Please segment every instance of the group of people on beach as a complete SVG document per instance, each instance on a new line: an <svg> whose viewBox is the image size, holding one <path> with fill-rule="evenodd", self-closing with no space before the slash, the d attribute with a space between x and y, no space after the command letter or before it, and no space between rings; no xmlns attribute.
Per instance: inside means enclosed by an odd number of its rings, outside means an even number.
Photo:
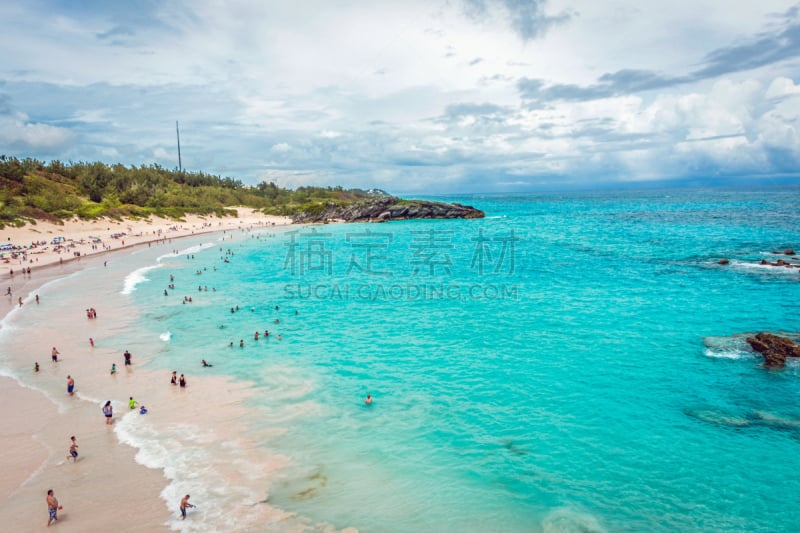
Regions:
<svg viewBox="0 0 800 533"><path fill-rule="evenodd" d="M47 527L58 520L58 514L63 508L56 497L53 489L48 489L46 497L48 512L48 518ZM79 457L77 439L73 434L69 439L67 461L77 462ZM113 406L111 400L107 400L101 408L107 426L113 425ZM182 521L187 517L187 509L197 507L189 501L191 496L187 493L180 501L179 508ZM178 376L177 371L173 371L171 377L171 384L185 388L188 383L183 373ZM146 407L135 400L133 396L129 396L128 405L130 410L134 410L138 407L140 415L148 412ZM74 377L69 373L66 378L68 395L74 396L76 387ZM51 349L51 358L54 364L61 362L61 353L54 345ZM132 354L126 349L123 354L124 364L127 368L132 365ZM97 319L97 312L94 307L86 308L86 316L90 319ZM227 263L234 254L229 248L223 261ZM110 373L113 377L117 372L116 363L112 363ZM170 276L169 289L175 290L174 277ZM208 292L208 286L198 286L198 292ZM203 367L213 367L208 361L202 359L201 363ZM34 371L39 372L41 368L37 360L34 364ZM13 294L13 288L9 286L6 293L10 298ZM92 349L95 345L94 339L89 337L89 344ZM23 274L31 274L31 268L22 269ZM271 333L265 329L263 337L268 337ZM35 297L36 304L40 302L38 293ZM187 296L184 301L189 303L193 300ZM257 341L260 335L257 331L254 337ZM21 296L18 301L20 307L23 303ZM216 288L212 287L211 292L216 292ZM194 259L194 254L186 258ZM240 310L237 306L232 312ZM63 258L60 258L59 263L63 263ZM102 264L107 267L107 260ZM11 269L10 273L13 277L14 273ZM243 347L244 341L239 341ZM160 236L161 229L157 232ZM167 242L166 237L162 242ZM165 289L164 294L169 294ZM218 270L214 266L214 271ZM198 274L202 273L198 270Z"/></svg>
<svg viewBox="0 0 800 533"><path fill-rule="evenodd" d="M6 296L12 297L13 295L13 291L11 286L8 286L5 295ZM22 307L24 303L22 297L20 296L17 301L19 307ZM38 304L40 301L39 294L35 295L35 302Z"/></svg>
<svg viewBox="0 0 800 533"><path fill-rule="evenodd" d="M58 513L62 508L55 496L54 491L50 488L47 493L47 502L49 518L47 525L58 520ZM76 435L70 436L67 460L76 463L79 456ZM107 426L113 425L114 408L111 400L107 400L101 408ZM182 521L187 517L187 509L196 507L189 500L191 495L187 494L180 501L179 508ZM171 371L170 384L184 388L188 385L184 374L179 375L177 371ZM140 414L144 415L149 411L144 405L135 400L133 396L129 396L128 405L130 410L138 409ZM72 397L75 393L75 380L70 373L67 377L67 393ZM126 349L123 354L124 365L129 368L132 364L132 354ZM51 350L51 358L54 363L60 362L60 352L54 345ZM88 319L97 319L97 310L92 307L85 310ZM113 377L117 372L116 363L112 363L110 373ZM169 288L175 290L174 277L170 276ZM203 367L213 367L206 359L202 359L201 363ZM198 286L198 292L208 292L208 288L204 286ZM261 336L260 330L254 333L254 340L258 341ZM226 261L234 254L229 249L225 257ZM271 332L265 329L263 333L264 338L268 338ZM89 338L89 346L94 349L94 338ZM35 362L34 369L37 373L40 369L39 363ZM238 305L230 310L233 313L239 310ZM192 302L191 297L185 297L184 302ZM243 338L240 342L240 346L245 347ZM8 288L8 295L12 294L11 287ZM368 395L367 404L371 403L371 399ZM279 320L275 320L276 325L281 322ZM216 292L216 288L212 288L212 292ZM189 259L195 259L191 255ZM282 338L277 334L278 339ZM38 294L36 298L38 304Z"/></svg>
<svg viewBox="0 0 800 533"><path fill-rule="evenodd" d="M26 275L30 275L32 271L30 267L25 268L24 266L21 270L23 275L28 274ZM9 270L9 274L12 279L15 273L13 269L14 268L10 269ZM26 258L22 259L25 260Z"/></svg>
<svg viewBox="0 0 800 533"><path fill-rule="evenodd" d="M182 388L186 387L186 380L184 374L180 374L180 376L178 379L177 375L177 371L172 371L171 376L170 383L173 385L178 385Z"/></svg>

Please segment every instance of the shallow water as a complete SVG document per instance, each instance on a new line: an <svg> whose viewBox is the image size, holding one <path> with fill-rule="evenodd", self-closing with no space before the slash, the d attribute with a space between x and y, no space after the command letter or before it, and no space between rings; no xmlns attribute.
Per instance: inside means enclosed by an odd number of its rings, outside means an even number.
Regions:
<svg viewBox="0 0 800 533"><path fill-rule="evenodd" d="M198 434L182 439L127 427L126 438L143 446L143 460L158 466L160 457L230 456L233 463L253 457L270 464L266 476L199 468L191 479L221 521L236 501L214 494L265 491L270 505L298 515L309 530L325 523L367 531L769 531L794 529L800 512L784 499L799 488L793 473L800 465L800 373L795 363L780 371L765 371L740 334L762 330L797 332L800 309L800 270L755 266L772 251L800 246L800 222L795 191L672 191L448 198L486 210L486 220L331 225L182 240L180 254L143 249L107 275L109 288L135 320L111 332L114 345L144 354L151 369L186 371L188 376L225 376L247 384L246 429L232 424L229 440L204 434L201 420L185 430ZM58 298L76 298L82 291L71 284ZM85 283L106 283L90 272L83 273ZM202 357L215 366L200 368Z"/></svg>

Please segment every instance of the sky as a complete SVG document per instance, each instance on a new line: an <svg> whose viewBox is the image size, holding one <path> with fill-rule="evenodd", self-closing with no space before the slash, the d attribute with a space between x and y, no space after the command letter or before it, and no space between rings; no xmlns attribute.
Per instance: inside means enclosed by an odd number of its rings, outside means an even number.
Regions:
<svg viewBox="0 0 800 533"><path fill-rule="evenodd" d="M0 0L0 154L45 160L92 161L177 168L176 120L180 123L182 168L238 179L249 185L268 180L289 188L305 185L380 188L391 192L444 194L680 185L716 185L800 183L800 2L796 0L294 0L191 0Z"/></svg>

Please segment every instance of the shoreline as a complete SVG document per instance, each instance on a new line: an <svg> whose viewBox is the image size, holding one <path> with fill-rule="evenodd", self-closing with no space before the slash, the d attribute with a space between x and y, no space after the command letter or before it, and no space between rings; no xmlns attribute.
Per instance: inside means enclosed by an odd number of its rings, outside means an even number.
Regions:
<svg viewBox="0 0 800 533"><path fill-rule="evenodd" d="M0 433L0 459L5 474L0 485L0 521L12 531L38 530L46 524L45 492L51 487L64 509L54 525L65 531L167 531L184 528L172 511L172 495L164 494L173 482L162 468L137 461L138 448L124 439L124 414L119 392L99 391L106 397L114 398L115 424L105 427L94 399L82 394L82 385L108 383L107 370L97 371L96 355L113 354L108 348L93 347L87 356L86 342L76 337L77 332L47 325L30 340L16 339L4 346L4 372L0 373L0 412L5 423ZM10 269L3 276L12 293L2 314L3 328L9 328L13 313L25 312L46 285L65 280L73 273L98 266L105 275L115 275L100 266L120 258L147 243L148 247L168 245L173 239L238 230L262 229L291 223L288 218L267 216L240 209L239 216L226 218L190 216L182 224L165 220L68 222L63 227L46 223L2 230L4 241L19 245L45 240L49 244L32 247L3 265ZM146 397L148 405L158 405L157 396L174 393L168 389L154 394L152 383L161 377L147 368L137 368L134 374L120 376L136 397ZM64 356L62 363L45 362L43 355L29 356L31 345L49 343L54 338ZM24 370L12 368L25 357L37 358L42 370L31 380L22 378ZM68 371L77 377L76 397L63 400L65 392L58 392ZM69 435L77 435L80 455L76 465L65 462ZM57 232L74 245L58 250L51 244L53 232ZM106 234L123 226L127 235L115 239ZM236 391L228 386L225 401L235 405ZM70 314L65 321L78 324L82 317ZM92 233L101 239L97 244L85 238ZM104 318L114 320L113 313L104 309ZM41 386L26 382L47 379ZM163 414L148 414L155 421ZM23 274L22 268L31 268L31 274ZM13 331L0 332L8 339ZM43 354L41 345L33 353ZM188 402L189 395L176 401ZM201 378L215 384L215 378ZM8 346L21 342L21 347Z"/></svg>
<svg viewBox="0 0 800 533"><path fill-rule="evenodd" d="M263 228L293 224L290 218L263 214L247 207L234 206L238 216L221 218L214 215L186 215L183 221L157 218L134 220L129 219L117 220L105 218L90 220L70 219L59 225L43 221L19 227L6 227L0 230L0 245L12 245L14 250L0 250L0 264L5 268L5 278L13 280L15 276L23 275L22 268L39 268L56 264L60 265L85 258L133 248L146 244L166 242L172 239L230 230ZM60 238L61 242L54 242Z"/></svg>

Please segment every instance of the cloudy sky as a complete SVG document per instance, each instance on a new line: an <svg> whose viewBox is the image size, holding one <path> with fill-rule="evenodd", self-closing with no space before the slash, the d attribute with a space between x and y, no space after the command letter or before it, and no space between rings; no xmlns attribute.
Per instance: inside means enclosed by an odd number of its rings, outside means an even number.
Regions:
<svg viewBox="0 0 800 533"><path fill-rule="evenodd" d="M291 187L306 184L378 187L397 193L455 193L677 184L800 183L800 4L795 0L301 0L292 1L192 0L0 0L0 153L20 157L177 167L175 120L180 121L183 167L256 183L265 180Z"/></svg>

